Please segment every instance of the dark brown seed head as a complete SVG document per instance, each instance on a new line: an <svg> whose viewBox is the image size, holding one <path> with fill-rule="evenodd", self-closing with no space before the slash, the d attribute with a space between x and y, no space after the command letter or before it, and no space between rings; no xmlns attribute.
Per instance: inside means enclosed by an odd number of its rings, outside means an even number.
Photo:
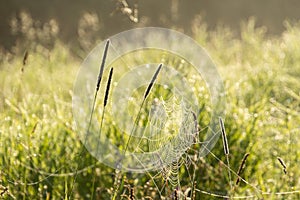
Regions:
<svg viewBox="0 0 300 200"><path fill-rule="evenodd" d="M245 156L244 156L242 161L240 165L237 173L238 177L236 181L236 185L238 185L240 181L240 175L241 175L247 159L250 154L248 153L246 153Z"/></svg>
<svg viewBox="0 0 300 200"><path fill-rule="evenodd" d="M130 187L130 200L134 200L135 198L134 192L134 188L132 187Z"/></svg>
<svg viewBox="0 0 300 200"><path fill-rule="evenodd" d="M109 74L109 76L106 88L104 102L104 108L107 104L107 102L109 94L110 87L113 73L113 68L111 68Z"/></svg>
<svg viewBox="0 0 300 200"><path fill-rule="evenodd" d="M152 79L149 84L146 90L144 97L145 100L149 94L154 83L157 78L158 75L162 67L162 64L160 64L152 78Z"/></svg>
<svg viewBox="0 0 300 200"><path fill-rule="evenodd" d="M23 59L23 65L24 67L27 63L28 55L29 55L27 50L26 49Z"/></svg>
<svg viewBox="0 0 300 200"><path fill-rule="evenodd" d="M277 158L279 162L283 168L284 173L286 174L287 173L287 169L286 165L283 160L282 158L278 157Z"/></svg>
<svg viewBox="0 0 300 200"><path fill-rule="evenodd" d="M39 122L36 122L33 127L31 131L31 133L32 135L35 131L37 127L38 123Z"/></svg>
<svg viewBox="0 0 300 200"><path fill-rule="evenodd" d="M178 200L178 193L176 188L174 191L174 200Z"/></svg>
<svg viewBox="0 0 300 200"><path fill-rule="evenodd" d="M108 49L110 42L111 41L107 40L104 51L102 59L102 63L101 64L99 73L96 87L96 91L98 91L100 87L100 85L102 78L104 68L107 55L108 51Z"/></svg>
<svg viewBox="0 0 300 200"><path fill-rule="evenodd" d="M1 191L0 196L4 196L4 194L8 192L8 188L6 187L4 187L2 193Z"/></svg>

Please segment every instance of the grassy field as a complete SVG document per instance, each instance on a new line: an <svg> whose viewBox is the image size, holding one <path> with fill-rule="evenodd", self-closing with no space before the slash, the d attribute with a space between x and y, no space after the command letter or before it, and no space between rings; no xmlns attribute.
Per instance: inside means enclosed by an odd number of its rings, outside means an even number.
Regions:
<svg viewBox="0 0 300 200"><path fill-rule="evenodd" d="M200 144L194 145L180 160L180 164L175 170L176 177L175 184L172 175L173 169L167 169L146 174L136 174L120 173L98 162L86 151L78 156L83 148L77 134L72 114L72 105L73 83L82 60L75 56L74 51L57 41L50 51L37 44L34 50L30 49L26 61L21 53L1 54L0 79L0 192L3 199L91 199L92 193L94 199L111 199L115 195L116 199L223 199L229 198L260 199L300 199L300 150L300 29L300 25L287 23L285 32L279 37L266 37L263 28L254 28L254 21L242 25L241 36L238 40L227 28L221 27L214 31L207 31L205 25L193 27L193 37L201 46L205 48L217 65L226 89L226 116L225 125L230 150L229 159L230 163L231 183L228 177L228 170L221 137L208 156L201 158L196 156ZM207 126L209 117L206 111L198 115L200 128ZM246 153L250 153L240 174L242 180L236 184L238 170ZM170 58L166 57L167 63L177 62ZM24 48L20 47L15 52L23 52ZM122 134L115 130L115 136ZM195 84L198 91L200 85ZM278 157L285 163L281 164ZM118 187L117 193L112 192ZM155 98L156 92L150 98Z"/></svg>

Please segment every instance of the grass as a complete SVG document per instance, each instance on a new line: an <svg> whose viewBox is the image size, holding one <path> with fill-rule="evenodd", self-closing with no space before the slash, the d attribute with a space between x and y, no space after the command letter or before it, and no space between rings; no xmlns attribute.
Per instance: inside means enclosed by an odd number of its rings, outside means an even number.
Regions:
<svg viewBox="0 0 300 200"><path fill-rule="evenodd" d="M225 85L227 96L225 127L230 151L230 172L234 188L231 190L228 175L228 170L221 138L207 157L199 158L195 152L200 144L193 145L179 162L175 163L181 191L178 191L171 183L170 174L172 168L146 174L129 174L121 178L115 175L115 170L97 162L88 152L83 151L82 156L83 164L77 158L83 146L78 138L72 116L72 88L81 60L75 57L66 46L56 42L52 50L46 51L41 45L31 52L29 48L23 67L24 54L20 53L1 55L0 76L0 186L0 195L6 199L67 199L77 170L77 179L70 199L90 199L95 187L94 199L110 199L113 195L114 184L118 185L119 191L116 199L144 198L148 197L154 199L185 195L189 197L194 193L196 199L210 199L224 197L251 196L255 199L299 199L300 181L299 163L300 103L300 24L286 24L286 31L279 37L266 37L263 28L254 28L254 22L250 21L242 26L240 38L234 37L230 30L223 28L207 31L205 26L195 26L193 36L209 53L217 65ZM199 140L203 139L201 134L209 122L209 114L203 111L209 107L207 90L192 78L193 72L184 72L189 82L196 84L194 89L199 95L203 112L197 117L200 129ZM113 127L103 127L105 132L110 132L112 140L122 146L128 138ZM159 87L153 87L147 101L152 102L160 91L168 96L168 93ZM249 154L244 165L238 185L234 185L244 156ZM164 58L164 64L177 64L181 62L170 56ZM156 57L155 52L147 52L138 58ZM135 93L137 99L142 100L144 87ZM110 122L108 111L104 119ZM141 111L148 112L149 104ZM19 52L23 52L24 47L19 47ZM111 108L108 101L107 109ZM187 155L192 155L189 160Z"/></svg>

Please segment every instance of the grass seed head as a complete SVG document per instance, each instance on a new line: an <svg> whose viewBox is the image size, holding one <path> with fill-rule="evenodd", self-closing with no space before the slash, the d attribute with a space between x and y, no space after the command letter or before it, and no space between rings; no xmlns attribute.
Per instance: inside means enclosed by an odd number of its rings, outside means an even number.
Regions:
<svg viewBox="0 0 300 200"><path fill-rule="evenodd" d="M100 84L102 79L104 68L107 55L108 51L109 43L110 45L110 40L107 40L104 51L102 59L102 62L100 66L100 70L99 73L96 87L96 91L98 91L100 87Z"/></svg>
<svg viewBox="0 0 300 200"><path fill-rule="evenodd" d="M146 90L144 97L144 99L146 99L150 92L153 85L156 80L159 73L162 67L162 64L160 64L152 78Z"/></svg>
<svg viewBox="0 0 300 200"><path fill-rule="evenodd" d="M223 143L224 151L225 155L229 155L229 150L227 138L225 129L224 124L224 123L221 117L219 117L219 121L222 134Z"/></svg>
<svg viewBox="0 0 300 200"><path fill-rule="evenodd" d="M105 93L104 104L104 108L107 104L109 93L110 88L113 72L113 68L111 68L109 74L109 76L106 89Z"/></svg>

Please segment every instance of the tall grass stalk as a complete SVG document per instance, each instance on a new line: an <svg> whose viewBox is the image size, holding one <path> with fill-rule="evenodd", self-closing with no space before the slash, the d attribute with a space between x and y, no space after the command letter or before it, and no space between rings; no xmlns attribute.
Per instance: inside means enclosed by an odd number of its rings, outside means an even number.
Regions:
<svg viewBox="0 0 300 200"><path fill-rule="evenodd" d="M221 117L219 117L219 122L221 130L222 138L223 142L224 152L225 154L228 167L227 170L228 168L228 173L229 181L231 190L231 192L233 188L232 184L232 181L230 169L229 154L229 150L227 138L225 128L224 123Z"/></svg>
<svg viewBox="0 0 300 200"><path fill-rule="evenodd" d="M100 124L99 133L99 137L97 143L96 153L96 157L98 156L99 146L100 142L99 142L101 135L102 128L104 119L105 111L105 109L107 104L110 88L111 83L112 79L113 72L113 68L110 69L110 70L107 84L105 94L103 105L103 110ZM95 189L95 182L96 176L93 176L92 187L92 191L91 198L92 200L94 195ZM95 163L96 165L96 160Z"/></svg>
<svg viewBox="0 0 300 200"><path fill-rule="evenodd" d="M111 41L107 40L102 58L102 62L101 63L97 81L96 86L94 97L92 105L91 112L88 125L87 131L85 135L84 143L78 157L79 157L79 161L78 163L85 163L81 161L82 156L84 149L85 144L86 146L87 138L88 138L91 125L93 117L94 110L95 108L95 104L97 99L98 91L99 91L102 78L105 64L106 58L108 53L108 49L110 42ZM76 168L74 178L70 189L69 200L73 192L74 186L75 185L78 173L79 164L78 164Z"/></svg>
<svg viewBox="0 0 300 200"><path fill-rule="evenodd" d="M193 111L192 113L194 120L194 127L195 129L194 134L193 136L194 138L193 141L195 145L198 139L199 129L198 120L196 115ZM196 167L194 164L193 171L192 180L191 185L192 183L191 190L191 199L195 199L195 192L196 182L195 177L196 179Z"/></svg>

